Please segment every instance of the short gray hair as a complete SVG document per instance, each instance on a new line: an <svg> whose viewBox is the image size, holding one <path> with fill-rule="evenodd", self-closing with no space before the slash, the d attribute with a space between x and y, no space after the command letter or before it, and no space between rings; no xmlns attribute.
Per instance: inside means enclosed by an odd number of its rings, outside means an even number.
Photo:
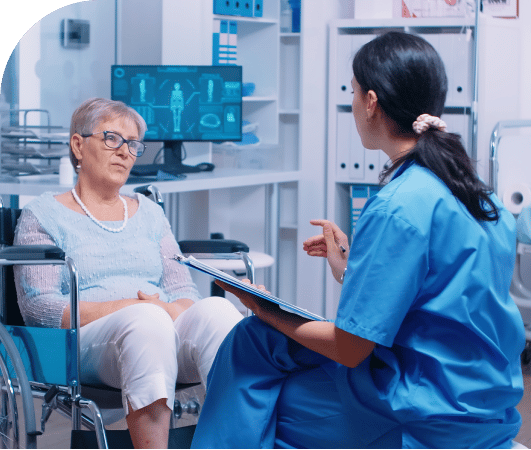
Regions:
<svg viewBox="0 0 531 450"><path fill-rule="evenodd" d="M70 139L76 133L82 135L91 134L98 124L109 120L120 119L130 119L137 127L139 136L138 139L142 140L147 129L147 126L142 116L134 109L119 101L115 101L103 98L90 98L81 104L74 112L71 119L70 134ZM77 173L77 166L79 162L70 147L70 160Z"/></svg>

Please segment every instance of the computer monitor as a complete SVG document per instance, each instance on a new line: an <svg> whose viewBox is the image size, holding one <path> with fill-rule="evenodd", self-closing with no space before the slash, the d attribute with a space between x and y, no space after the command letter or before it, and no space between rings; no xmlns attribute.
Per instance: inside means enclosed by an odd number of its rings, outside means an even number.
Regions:
<svg viewBox="0 0 531 450"><path fill-rule="evenodd" d="M146 120L147 128L144 139L147 142L162 142L164 146L164 155L165 165L179 166L183 167L172 167L172 173L179 172L196 171L182 164L182 142L187 141L242 141L242 67L234 65L218 66L136 65L112 65L111 70L111 99L121 101L135 109Z"/></svg>

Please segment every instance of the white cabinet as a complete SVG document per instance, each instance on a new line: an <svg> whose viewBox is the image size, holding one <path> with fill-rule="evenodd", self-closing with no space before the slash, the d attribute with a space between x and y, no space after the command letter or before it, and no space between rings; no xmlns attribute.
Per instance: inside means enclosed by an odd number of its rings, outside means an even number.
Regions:
<svg viewBox="0 0 531 450"><path fill-rule="evenodd" d="M356 129L351 107L352 95L351 81L352 77L352 59L358 49L377 35L389 30L397 30L418 34L430 42L440 54L445 65L449 81L446 106L442 118L447 122L449 131L461 134L468 152L472 154L474 92L475 24L473 19L453 19L441 18L435 19L343 20L331 21L329 33L329 69L328 140L327 218L334 221L345 231L350 230L352 225L350 184L378 185L379 181L379 174L388 162L387 156L379 150L368 150L363 147ZM336 282L328 270L326 278L326 304L325 313L327 317L334 317L338 304L341 286Z"/></svg>
<svg viewBox="0 0 531 450"><path fill-rule="evenodd" d="M489 139L495 124L500 121L519 117L519 64L520 26L517 20L496 19L480 15L476 24L475 18L458 18L363 20L336 20L331 22L329 33L329 76L328 123L327 218L335 221L344 231L352 228L350 186L354 184L378 184L378 174L388 161L384 152L364 149L357 134L351 111L352 96L350 87L352 57L358 48L376 35L389 30L398 30L418 34L431 43L442 57L448 77L448 94L442 119L447 123L449 131L460 134L467 151L477 163L478 174L483 180L488 181ZM326 282L326 317L334 317L340 294L340 286L327 271Z"/></svg>
<svg viewBox="0 0 531 450"><path fill-rule="evenodd" d="M212 0L161 0L163 4L162 64L212 64L212 35L216 21L225 20L235 22L237 29L237 64L242 66L244 83L255 83L255 89L252 95L243 98L242 119L256 125L255 135L261 140L258 146L206 144L185 144L189 157L196 161L212 161L216 168L210 177L206 176L200 189L179 194L168 194L168 201L173 205L174 215L178 217L175 229L179 239L206 238L210 233L221 232L227 238L243 240L254 250L269 253L275 258L274 266L258 274L258 282L266 284L271 291L284 297L289 301L296 301L297 240L299 180L300 174L299 138L300 128L300 52L301 33L279 33L280 0L264 2L263 16L257 18L214 14Z"/></svg>

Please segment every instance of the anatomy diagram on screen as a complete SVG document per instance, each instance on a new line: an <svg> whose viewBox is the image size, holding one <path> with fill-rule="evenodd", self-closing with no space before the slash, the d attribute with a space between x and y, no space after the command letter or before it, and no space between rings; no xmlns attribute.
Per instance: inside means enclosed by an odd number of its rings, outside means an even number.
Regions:
<svg viewBox="0 0 531 450"><path fill-rule="evenodd" d="M176 133L180 133L181 129L181 119L182 113L184 109L184 99L182 90L180 88L180 83L175 83L174 88L171 94L170 107L173 117L173 131Z"/></svg>
<svg viewBox="0 0 531 450"><path fill-rule="evenodd" d="M241 83L225 79L217 73L201 73L190 71L160 72L150 71L146 69L146 73L137 73L130 78L132 106L144 117L148 126L145 138L149 140L160 139L186 140L223 139L240 133L241 113Z"/></svg>

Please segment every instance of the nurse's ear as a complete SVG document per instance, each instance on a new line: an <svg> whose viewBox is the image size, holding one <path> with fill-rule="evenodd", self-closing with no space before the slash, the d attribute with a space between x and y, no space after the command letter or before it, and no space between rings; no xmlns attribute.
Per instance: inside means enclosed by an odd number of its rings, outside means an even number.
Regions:
<svg viewBox="0 0 531 450"><path fill-rule="evenodd" d="M366 95L366 105L367 121L371 121L374 117L378 109L378 98L374 90L369 90Z"/></svg>

